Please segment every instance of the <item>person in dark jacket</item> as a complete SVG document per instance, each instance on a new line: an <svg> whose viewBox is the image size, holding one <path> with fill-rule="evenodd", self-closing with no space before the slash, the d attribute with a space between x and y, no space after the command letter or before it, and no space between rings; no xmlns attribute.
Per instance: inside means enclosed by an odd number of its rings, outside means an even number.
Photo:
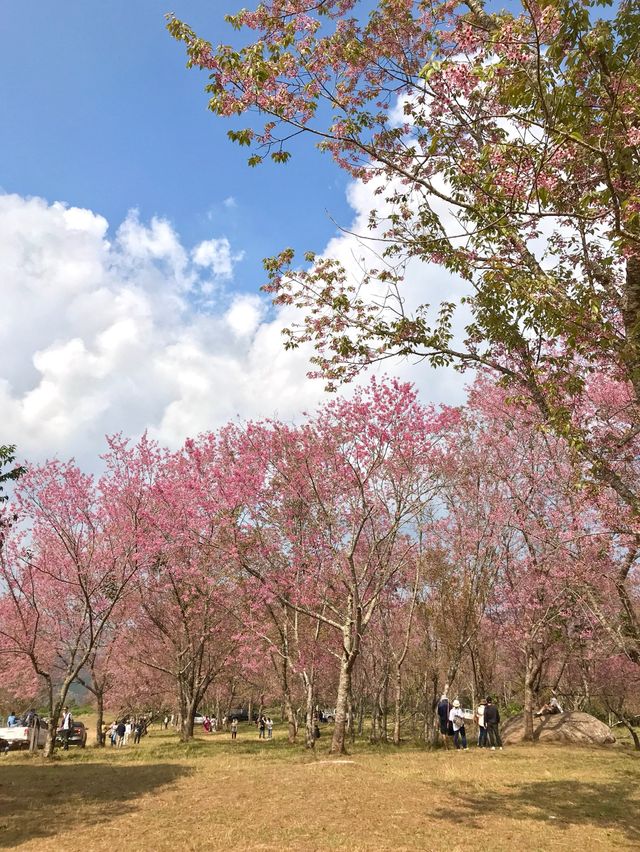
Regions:
<svg viewBox="0 0 640 852"><path fill-rule="evenodd" d="M501 751L503 746L499 731L500 715L497 706L493 704L491 697L487 697L484 713L484 718L487 734L487 739L492 750L495 750L497 745Z"/></svg>
<svg viewBox="0 0 640 852"><path fill-rule="evenodd" d="M444 746L448 749L449 745L448 736L453 735L453 730L449 720L450 711L452 706L448 699L447 695L443 694L437 706L436 712L437 712L437 724L439 728L439 732L441 736Z"/></svg>

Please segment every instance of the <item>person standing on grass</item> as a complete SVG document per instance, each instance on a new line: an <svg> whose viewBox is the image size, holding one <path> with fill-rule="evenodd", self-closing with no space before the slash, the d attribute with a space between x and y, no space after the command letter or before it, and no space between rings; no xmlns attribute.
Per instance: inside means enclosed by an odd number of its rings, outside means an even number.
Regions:
<svg viewBox="0 0 640 852"><path fill-rule="evenodd" d="M266 723L267 735L267 739L272 739L273 731L273 722L271 718L267 716Z"/></svg>
<svg viewBox="0 0 640 852"><path fill-rule="evenodd" d="M237 738L238 722L236 718L234 717L231 721L231 737L233 741Z"/></svg>
<svg viewBox="0 0 640 852"><path fill-rule="evenodd" d="M70 737L73 725L73 717L67 706L64 706L61 727L62 738L64 743L63 747L64 751L69 749L69 737Z"/></svg>
<svg viewBox="0 0 640 852"><path fill-rule="evenodd" d="M468 750L466 737L464 716L458 699L455 699L450 713L450 720L452 724L453 731L454 745L456 749Z"/></svg>
<svg viewBox="0 0 640 852"><path fill-rule="evenodd" d="M138 719L134 726L134 744L139 744L141 737L143 729L143 723L142 719Z"/></svg>
<svg viewBox="0 0 640 852"><path fill-rule="evenodd" d="M487 697L484 717L487 730L487 736L491 750L495 750L497 745L501 751L503 746L499 731L500 715L497 706L493 704L491 697Z"/></svg>
<svg viewBox="0 0 640 852"><path fill-rule="evenodd" d="M443 694L437 706L437 713L436 726L438 726L439 731L445 750L449 748L448 737L452 731L451 724L449 720L451 709L451 705L446 694Z"/></svg>
<svg viewBox="0 0 640 852"><path fill-rule="evenodd" d="M266 724L266 720L264 716L260 716L259 723L259 738L264 740L265 736Z"/></svg>
<svg viewBox="0 0 640 852"><path fill-rule="evenodd" d="M123 747L126 743L125 739L126 733L126 725L122 719L117 725L116 729L117 743L117 747Z"/></svg>
<svg viewBox="0 0 640 852"><path fill-rule="evenodd" d="M487 746L487 733L484 716L485 712L486 702L485 698L481 700L476 710L475 719L478 729L478 747L482 748Z"/></svg>

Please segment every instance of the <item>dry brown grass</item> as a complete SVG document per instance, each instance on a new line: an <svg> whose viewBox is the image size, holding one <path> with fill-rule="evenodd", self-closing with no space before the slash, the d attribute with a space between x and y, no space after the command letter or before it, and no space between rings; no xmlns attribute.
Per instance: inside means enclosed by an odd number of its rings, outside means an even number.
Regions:
<svg viewBox="0 0 640 852"><path fill-rule="evenodd" d="M227 735L201 737L191 746L180 745L170 733L154 731L138 748L70 751L50 765L24 754L0 758L0 846L36 850L154 850L386 850L574 850L636 849L640 847L640 760L627 749L590 749L543 746L510 748L500 752L428 752L409 746L376 748L357 743L347 759L333 760L327 755L328 737L324 734L315 757L299 746L289 747L279 731L273 743L258 742L254 731L242 725L238 742L232 743Z"/></svg>

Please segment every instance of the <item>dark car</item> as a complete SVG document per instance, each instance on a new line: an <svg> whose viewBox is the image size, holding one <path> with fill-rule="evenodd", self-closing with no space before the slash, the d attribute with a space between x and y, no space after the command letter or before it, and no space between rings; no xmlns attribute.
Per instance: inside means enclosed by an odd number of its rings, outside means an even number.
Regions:
<svg viewBox="0 0 640 852"><path fill-rule="evenodd" d="M82 722L73 722L72 728L68 738L68 744L78 746L82 748L86 747L87 735L86 728ZM58 744L63 744L65 741L65 733L62 729L58 729L57 736L57 740Z"/></svg>
<svg viewBox="0 0 640 852"><path fill-rule="evenodd" d="M227 716L228 721L235 719L240 722L245 722L249 721L249 715L247 710L242 708L235 708L230 710ZM253 721L257 721L257 714L252 712Z"/></svg>

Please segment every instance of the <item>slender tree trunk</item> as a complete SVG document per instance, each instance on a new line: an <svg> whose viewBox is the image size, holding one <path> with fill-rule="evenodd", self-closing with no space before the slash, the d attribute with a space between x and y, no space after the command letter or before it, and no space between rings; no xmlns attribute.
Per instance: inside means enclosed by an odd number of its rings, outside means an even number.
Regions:
<svg viewBox="0 0 640 852"><path fill-rule="evenodd" d="M352 743L355 742L355 728L354 719L353 698L352 691L350 688L348 696L347 728L347 732Z"/></svg>
<svg viewBox="0 0 640 852"><path fill-rule="evenodd" d="M314 749L316 744L315 729L313 682L305 673L304 678L306 697L305 724L305 745L307 748Z"/></svg>
<svg viewBox="0 0 640 852"><path fill-rule="evenodd" d="M385 674L384 686L382 694L382 703L381 736L382 741L387 742L388 740L388 674Z"/></svg>
<svg viewBox="0 0 640 852"><path fill-rule="evenodd" d="M358 735L362 736L363 732L364 722L364 699L361 697L359 701L358 712Z"/></svg>
<svg viewBox="0 0 640 852"><path fill-rule="evenodd" d="M288 725L288 742L291 744L295 743L297 734L297 721L290 697L288 691L284 698L284 717L286 718Z"/></svg>
<svg viewBox="0 0 640 852"><path fill-rule="evenodd" d="M96 689L95 693L96 697L97 716L96 725L96 738L95 747L103 747L105 743L103 738L102 731L104 720L104 692L100 689Z"/></svg>
<svg viewBox="0 0 640 852"><path fill-rule="evenodd" d="M532 649L528 648L526 652L526 663L524 685L524 740L530 742L534 742L534 722L533 724L534 704L535 664L534 654Z"/></svg>
<svg viewBox="0 0 640 852"><path fill-rule="evenodd" d="M332 754L341 754L345 753L345 740L347 719L348 705L351 683L351 675L350 656L348 647L343 650L341 661L337 696L336 701L336 715L334 731L330 750Z"/></svg>
<svg viewBox="0 0 640 852"><path fill-rule="evenodd" d="M633 740L635 750L640 751L640 739L637 733L634 729L630 722L629 723L626 719L621 721L629 732Z"/></svg>
<svg viewBox="0 0 640 852"><path fill-rule="evenodd" d="M397 665L395 675L394 704L394 718L393 741L395 745L400 745L401 712L402 686L401 666Z"/></svg>
<svg viewBox="0 0 640 852"><path fill-rule="evenodd" d="M376 693L373 698L371 731L370 736L370 742L373 743L377 742L378 738L379 705L379 695Z"/></svg>

